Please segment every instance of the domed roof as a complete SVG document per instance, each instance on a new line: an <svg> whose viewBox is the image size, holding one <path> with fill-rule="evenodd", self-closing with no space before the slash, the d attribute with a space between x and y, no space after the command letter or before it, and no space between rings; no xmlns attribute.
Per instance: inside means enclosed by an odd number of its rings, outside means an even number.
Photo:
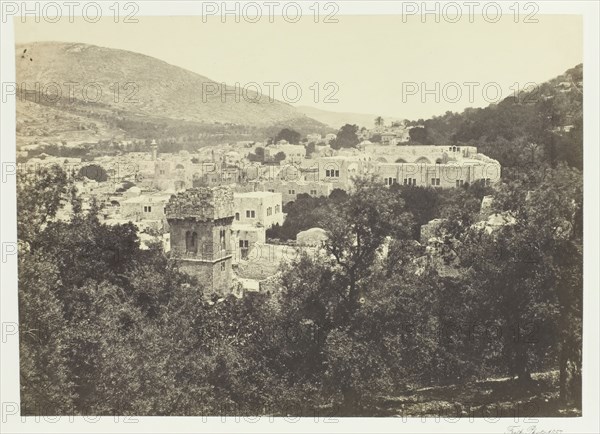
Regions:
<svg viewBox="0 0 600 434"><path fill-rule="evenodd" d="M128 189L125 193L125 196L130 197L136 197L141 195L141 190L140 188L136 186L132 186L132 187Z"/></svg>
<svg viewBox="0 0 600 434"><path fill-rule="evenodd" d="M296 237L297 243L301 245L318 245L327 239L327 232L321 228L315 227L304 231L299 232Z"/></svg>

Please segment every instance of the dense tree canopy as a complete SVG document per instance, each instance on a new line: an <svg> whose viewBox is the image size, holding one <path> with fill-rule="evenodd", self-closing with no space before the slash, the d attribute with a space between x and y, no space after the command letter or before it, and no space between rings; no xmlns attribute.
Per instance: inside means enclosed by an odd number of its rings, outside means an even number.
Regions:
<svg viewBox="0 0 600 434"><path fill-rule="evenodd" d="M284 128L277 134L273 140L276 143L281 140L286 140L288 143L293 144L297 144L299 143L301 138L301 134L294 130L288 128Z"/></svg>
<svg viewBox="0 0 600 434"><path fill-rule="evenodd" d="M287 207L290 233L306 225L320 225L329 235L322 249L306 251L280 269L279 291L211 301L204 283L179 272L158 244L143 251L133 224L106 226L99 221L95 204L85 213L72 181L62 170L51 166L35 173L20 172L18 185L19 239L19 294L22 402L25 414L74 414L199 415L245 414L308 415L325 406L338 415L377 415L388 397L408 388L457 383L497 376L513 376L526 383L534 371L560 370L560 396L565 404L579 405L581 397L582 229L582 177L579 171L564 164L548 166L544 178L531 171L494 189L493 211L513 216L514 222L490 232L474 224L487 188L477 184L444 192L400 186L386 189L374 179L357 179L355 189L326 198L300 197ZM415 240L418 223L434 217L454 223L443 228L456 260L441 265ZM70 202L72 211L68 219L58 218L60 207Z"/></svg>
<svg viewBox="0 0 600 434"><path fill-rule="evenodd" d="M453 143L477 146L479 151L501 163L503 168L503 177L511 178L514 173L523 171L524 166L549 164L554 165L562 160L572 167L583 170L583 94L581 84L583 77L583 66L579 65L559 77L530 89L523 89L515 94L484 108L467 108L461 113L447 112L443 115L425 120L421 119L407 122L412 127L409 132L412 141L423 144L434 145L446 145ZM561 86L564 82L571 84L567 90Z"/></svg>
<svg viewBox="0 0 600 434"><path fill-rule="evenodd" d="M285 153L280 151L281 152L279 152L273 156L273 161L276 162L280 162L286 159L286 155Z"/></svg>
<svg viewBox="0 0 600 434"><path fill-rule="evenodd" d="M252 162L258 162L262 163L265 162L265 152L263 147L256 147L254 151L248 154L248 160Z"/></svg>
<svg viewBox="0 0 600 434"><path fill-rule="evenodd" d="M359 139L357 133L360 128L356 125L344 124L346 125L342 126L338 132L336 137L330 144L333 149L350 148L355 147L359 143Z"/></svg>
<svg viewBox="0 0 600 434"><path fill-rule="evenodd" d="M98 182L103 182L108 180L108 175L104 168L96 164L90 164L80 168L79 173L78 171L79 176L88 178L88 179L97 181Z"/></svg>

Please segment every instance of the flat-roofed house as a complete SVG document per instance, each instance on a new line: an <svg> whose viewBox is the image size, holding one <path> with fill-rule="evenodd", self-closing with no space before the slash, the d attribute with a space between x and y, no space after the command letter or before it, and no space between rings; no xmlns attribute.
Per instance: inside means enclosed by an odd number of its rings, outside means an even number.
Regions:
<svg viewBox="0 0 600 434"><path fill-rule="evenodd" d="M246 224L250 224L254 225L259 224L266 228L269 228L276 224L283 224L284 217L282 210L282 197L281 193L270 192L266 191L254 191L256 192L234 193L234 204L235 212L234 223Z"/></svg>

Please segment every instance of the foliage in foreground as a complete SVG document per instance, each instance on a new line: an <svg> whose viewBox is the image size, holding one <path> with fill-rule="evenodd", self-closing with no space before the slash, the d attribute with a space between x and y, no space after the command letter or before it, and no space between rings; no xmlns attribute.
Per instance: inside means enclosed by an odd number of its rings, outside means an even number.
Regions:
<svg viewBox="0 0 600 434"><path fill-rule="evenodd" d="M49 167L38 173L22 173L18 183L19 239L19 306L21 322L21 387L23 414L94 414L183 415L247 414L307 415L324 406L333 406L338 414L373 414L382 400L413 387L467 382L492 376L514 376L523 384L530 382L531 372L558 369L561 403L580 407L581 379L582 235L581 231L582 179L579 171L559 165L533 187L529 177L501 186L495 194L497 212L510 212L516 222L491 233L470 226L474 220L460 191L446 201L448 217L461 219L452 229L452 245L460 261L458 273L447 275L425 259L423 249L412 241L415 213L400 190L382 188L371 180L358 180L356 191L327 204L320 222L330 235L323 254L299 257L296 263L281 270L281 292L271 296L251 294L241 300L229 298L214 304L205 302L203 285L174 269L158 246L142 251L134 225L106 226L97 221L95 207L85 214L70 180L60 169ZM55 218L60 207L70 201L74 213L68 222Z"/></svg>

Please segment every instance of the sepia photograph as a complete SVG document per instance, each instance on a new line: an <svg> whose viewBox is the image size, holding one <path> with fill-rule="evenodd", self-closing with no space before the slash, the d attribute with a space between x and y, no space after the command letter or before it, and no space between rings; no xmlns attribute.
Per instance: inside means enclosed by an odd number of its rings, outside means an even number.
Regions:
<svg viewBox="0 0 600 434"><path fill-rule="evenodd" d="M379 421L394 432L457 432L453 420L470 425L461 432L553 433L598 431L598 375L598 3L587 2L515 2L20 2L2 1L2 271L2 346L13 362L3 365L2 419L16 432L48 432L25 421L66 423L65 432L121 432L153 415L146 432L175 432L181 428L168 420L195 420L192 432L207 432L201 421L222 421L221 429L263 429L375 432ZM13 395L5 394L6 377L15 383Z"/></svg>

